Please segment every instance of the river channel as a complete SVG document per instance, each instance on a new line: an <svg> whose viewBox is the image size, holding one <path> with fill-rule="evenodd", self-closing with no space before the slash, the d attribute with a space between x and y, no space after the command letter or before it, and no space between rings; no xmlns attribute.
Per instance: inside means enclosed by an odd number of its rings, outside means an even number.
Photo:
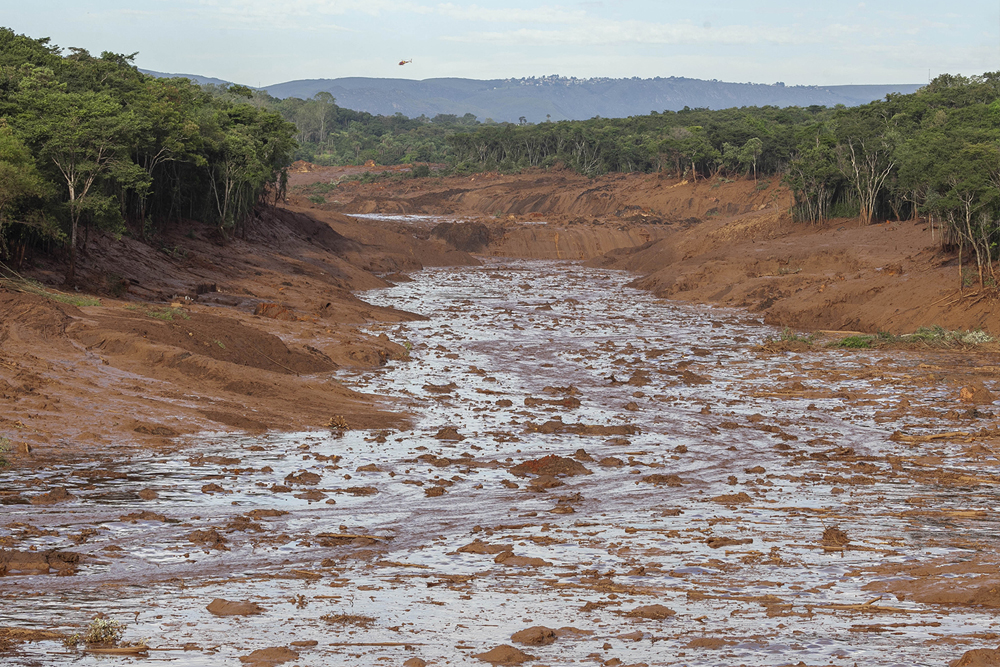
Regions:
<svg viewBox="0 0 1000 667"><path fill-rule="evenodd" d="M957 425L942 421L955 407L956 388L940 380L955 353L766 348L781 333L746 312L676 304L626 286L632 276L573 263L488 259L482 266L423 270L397 286L360 295L369 302L427 314L428 320L370 327L411 348L411 359L368 372L338 374L344 384L416 415L410 431L368 432L347 428L256 437L211 433L178 455L147 455L45 469L31 477L0 470L0 537L18 537L18 548L81 553L80 562L44 573L12 572L0 579L0 625L78 631L99 611L129 624L125 639L146 638L153 650L147 658L96 657L49 642L22 644L4 664L43 665L168 661L186 665L234 665L257 648L289 647L300 656L288 665L399 665L414 657L435 664L485 664L473 656L511 642L512 633L537 625L557 630L554 644L517 647L535 657L526 664L687 665L944 665L972 647L998 645L995 607L937 603L932 596L889 593L930 567L937 583L962 579L997 539L996 454L971 438L916 441L942 431L971 432L993 424L987 413ZM259 604L256 616L216 616L205 608L215 598ZM56 486L76 499L43 509L21 501Z"/></svg>

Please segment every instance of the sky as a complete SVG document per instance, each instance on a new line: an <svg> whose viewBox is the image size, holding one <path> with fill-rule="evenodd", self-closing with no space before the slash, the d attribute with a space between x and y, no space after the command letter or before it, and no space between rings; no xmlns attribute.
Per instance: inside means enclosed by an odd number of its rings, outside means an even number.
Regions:
<svg viewBox="0 0 1000 667"><path fill-rule="evenodd" d="M33 38L48 37L59 46L137 55L136 65L159 72L200 74L257 87L292 80L356 76L419 79L454 77L485 79L555 75L579 77L684 77L725 81L809 85L922 83L942 73L970 75L1000 70L1000 0L842 2L687 0L682 2L641 0L571 2L482 0L476 3L392 0L4 0L0 24Z"/></svg>

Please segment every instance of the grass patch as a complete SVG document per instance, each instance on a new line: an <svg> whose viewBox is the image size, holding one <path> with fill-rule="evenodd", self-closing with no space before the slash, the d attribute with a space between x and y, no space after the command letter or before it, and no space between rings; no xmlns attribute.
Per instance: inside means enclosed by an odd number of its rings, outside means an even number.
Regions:
<svg viewBox="0 0 1000 667"><path fill-rule="evenodd" d="M190 316L186 314L183 310L176 308L164 307L159 310L149 310L145 311L146 315L155 319L166 321L172 321L176 316L186 320L190 320Z"/></svg>
<svg viewBox="0 0 1000 667"><path fill-rule="evenodd" d="M786 327L779 336L778 341L788 343L795 342L804 343L808 345L812 345L815 339L815 335L813 334L806 336L793 332L790 328Z"/></svg>
<svg viewBox="0 0 1000 667"><path fill-rule="evenodd" d="M310 195L307 199L314 204L318 205L322 205L326 203L326 199L323 195L315 194L314 195Z"/></svg>
<svg viewBox="0 0 1000 667"><path fill-rule="evenodd" d="M867 335L855 335L846 337L834 343L833 346L838 347L852 349L867 349L872 347L872 344L875 339L875 336Z"/></svg>
<svg viewBox="0 0 1000 667"><path fill-rule="evenodd" d="M78 307L97 306L101 305L100 300L94 297L75 295L44 287L40 282L21 276L0 263L0 286L12 291L38 295L54 301L71 305Z"/></svg>
<svg viewBox="0 0 1000 667"><path fill-rule="evenodd" d="M7 437L0 436L0 468L5 468L10 467L11 464L5 455L11 451L11 442Z"/></svg>
<svg viewBox="0 0 1000 667"><path fill-rule="evenodd" d="M966 331L956 330L948 330L939 326L920 327L914 333L897 335L882 331L874 335L857 334L829 343L827 347L834 347L848 349L867 349L889 347L937 347L941 348L971 346L977 346L995 342L996 338L981 330Z"/></svg>

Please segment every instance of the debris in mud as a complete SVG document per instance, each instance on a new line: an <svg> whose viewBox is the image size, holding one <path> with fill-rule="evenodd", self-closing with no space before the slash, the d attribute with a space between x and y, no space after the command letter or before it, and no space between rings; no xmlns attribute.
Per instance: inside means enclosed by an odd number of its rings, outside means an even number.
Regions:
<svg viewBox="0 0 1000 667"><path fill-rule="evenodd" d="M654 474L642 477L640 481L657 485L665 485L671 487L679 487L683 485L681 478L675 474Z"/></svg>
<svg viewBox="0 0 1000 667"><path fill-rule="evenodd" d="M222 494L231 494L232 492L225 489L219 485L215 483L212 483L201 486L201 492L207 494L213 494L217 493Z"/></svg>
<svg viewBox="0 0 1000 667"><path fill-rule="evenodd" d="M687 370L681 372L681 381L686 385L691 386L708 385L712 384L711 380Z"/></svg>
<svg viewBox="0 0 1000 667"><path fill-rule="evenodd" d="M372 617L362 615L342 614L327 614L320 617L320 619L330 624L339 625L352 625L365 628L369 627L375 623L376 619Z"/></svg>
<svg viewBox="0 0 1000 667"><path fill-rule="evenodd" d="M653 620L662 620L675 615L675 611L659 604L647 605L638 607L626 613L625 616L631 618L639 618Z"/></svg>
<svg viewBox="0 0 1000 667"><path fill-rule="evenodd" d="M212 549L228 551L229 549L225 545L228 540L214 529L196 530L188 534L188 540L195 545L202 545Z"/></svg>
<svg viewBox="0 0 1000 667"><path fill-rule="evenodd" d="M458 389L458 385L453 382L444 385L424 384L423 389L431 393L444 394L449 394Z"/></svg>
<svg viewBox="0 0 1000 667"><path fill-rule="evenodd" d="M553 476L558 475L574 476L579 475L588 475L592 472L578 461L568 458L555 455L549 455L539 459L525 461L510 469L511 473L519 476L536 475L540 476L545 475Z"/></svg>
<svg viewBox="0 0 1000 667"><path fill-rule="evenodd" d="M488 544L478 539L473 542L457 549L457 553L488 554L494 554L513 551L513 546L509 545Z"/></svg>
<svg viewBox="0 0 1000 667"><path fill-rule="evenodd" d="M957 660L951 662L948 667L1000 667L1000 646L996 649L975 649L967 651Z"/></svg>
<svg viewBox="0 0 1000 667"><path fill-rule="evenodd" d="M555 642L557 638L556 630L543 626L535 626L514 633L511 637L511 641L519 644L540 646L550 644Z"/></svg>
<svg viewBox="0 0 1000 667"><path fill-rule="evenodd" d="M318 484L322 478L319 474L308 471L301 471L297 474L289 474L284 479L285 484L314 485Z"/></svg>
<svg viewBox="0 0 1000 667"><path fill-rule="evenodd" d="M851 541L848 536L847 533L835 526L825 528L821 541L824 546L839 547L848 545Z"/></svg>
<svg viewBox="0 0 1000 667"><path fill-rule="evenodd" d="M133 512L129 514L120 516L119 521L133 524L141 521L176 522L176 520L171 520L161 514L145 510L143 511Z"/></svg>
<svg viewBox="0 0 1000 667"><path fill-rule="evenodd" d="M465 440L465 437L459 433L455 427L447 426L440 429L434 436L436 439L450 441L461 441Z"/></svg>
<svg viewBox="0 0 1000 667"><path fill-rule="evenodd" d="M501 645L489 651L471 656L483 661L491 663L495 665L518 665L535 659L535 656L523 652L510 645Z"/></svg>
<svg viewBox="0 0 1000 667"><path fill-rule="evenodd" d="M78 553L52 549L45 551L24 551L4 550L0 549L0 576L15 574L47 574L53 570L58 574L63 576L75 574L82 555Z"/></svg>
<svg viewBox="0 0 1000 667"><path fill-rule="evenodd" d="M285 647L271 647L256 650L246 656L240 656L239 660L248 667L273 667L299 659L299 653Z"/></svg>
<svg viewBox="0 0 1000 667"><path fill-rule="evenodd" d="M569 433L579 435L611 436L616 435L635 435L639 434L639 429L632 425L619 425L613 426L565 423L558 417L541 424L527 423L525 428L528 433L557 434Z"/></svg>
<svg viewBox="0 0 1000 667"><path fill-rule="evenodd" d="M711 498L712 501L723 504L745 504L753 502L752 498L745 492L740 492L736 494L725 494L717 496Z"/></svg>
<svg viewBox="0 0 1000 667"><path fill-rule="evenodd" d="M512 551L502 551L495 557L494 562L507 566L520 567L535 567L550 566L553 564L541 558L533 557L515 556Z"/></svg>
<svg viewBox="0 0 1000 667"><path fill-rule="evenodd" d="M724 537L714 537L710 538L707 538L705 542L711 548L716 548L753 543L753 538L747 538L739 539Z"/></svg>
<svg viewBox="0 0 1000 667"><path fill-rule="evenodd" d="M424 490L425 496L430 497L438 497L444 495L446 491L445 487L441 486L430 486Z"/></svg>
<svg viewBox="0 0 1000 667"><path fill-rule="evenodd" d="M48 505L71 501L77 498L68 492L65 487L56 487L45 493L35 496L30 499L31 504L38 505Z"/></svg>
<svg viewBox="0 0 1000 667"><path fill-rule="evenodd" d="M266 610L256 603L248 601L230 601L220 598L216 598L209 603L206 608L212 614L218 616L243 616L262 614Z"/></svg>
<svg viewBox="0 0 1000 667"><path fill-rule="evenodd" d="M143 489L138 492L138 497L143 500L153 500L158 498L159 494L155 491L151 489Z"/></svg>

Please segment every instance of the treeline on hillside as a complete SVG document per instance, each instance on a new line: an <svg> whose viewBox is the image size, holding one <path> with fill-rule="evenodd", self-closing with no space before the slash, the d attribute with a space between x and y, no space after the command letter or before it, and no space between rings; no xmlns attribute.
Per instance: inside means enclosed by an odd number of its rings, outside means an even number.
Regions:
<svg viewBox="0 0 1000 667"><path fill-rule="evenodd" d="M103 52L98 58L81 49L70 49L66 56L46 39L32 39L0 27L0 260L20 264L29 245L48 242L69 243L70 257L67 279L73 280L78 234L93 227L143 235L185 217L216 226L224 232L237 230L255 209L283 191L286 170L295 149L295 128L275 112L255 106L247 89L223 99L183 79L155 79L139 72L129 56Z"/></svg>
<svg viewBox="0 0 1000 667"><path fill-rule="evenodd" d="M370 162L382 165L407 164L422 162L444 163L451 158L450 136L481 125L474 114L468 113L463 116L439 114L431 118L424 116L408 118L400 113L389 116L381 116L340 107L331 93L321 92L308 99L291 97L283 99L275 98L264 91L233 85L206 85L204 89L223 100L235 100L242 96L258 107L278 113L295 127L296 150L293 158L325 166L363 165ZM486 125L496 125L487 119Z"/></svg>
<svg viewBox="0 0 1000 667"><path fill-rule="evenodd" d="M878 219L909 219L921 213L942 227L944 243L957 246L960 259L969 254L975 260L980 284L997 285L994 264L1000 253L1000 72L971 77L943 75L911 95L896 94L861 107L747 108L721 110L687 109L638 117L521 125L481 126L473 131L455 134L449 139L459 168L513 170L561 163L592 177L607 172L670 172L690 179L745 176L781 177L795 195L794 215L798 220L818 222L832 217L859 217L863 225Z"/></svg>

